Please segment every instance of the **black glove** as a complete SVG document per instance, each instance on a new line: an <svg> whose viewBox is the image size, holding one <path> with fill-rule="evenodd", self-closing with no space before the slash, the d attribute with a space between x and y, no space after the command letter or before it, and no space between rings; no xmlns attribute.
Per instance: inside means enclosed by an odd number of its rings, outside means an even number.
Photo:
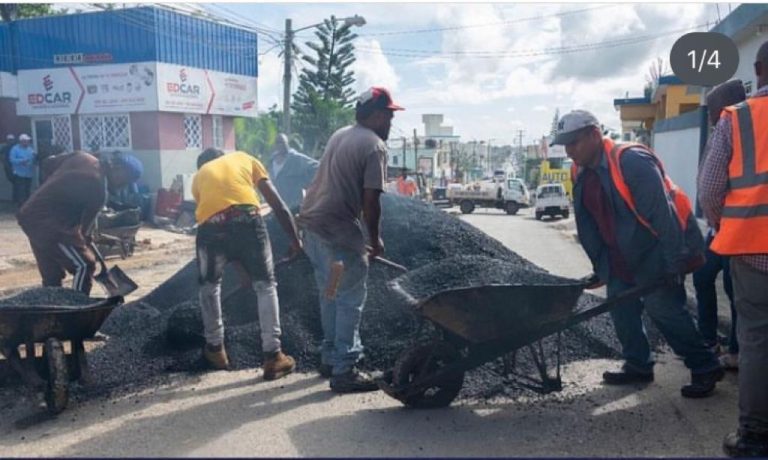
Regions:
<svg viewBox="0 0 768 460"><path fill-rule="evenodd" d="M593 273L582 278L578 281L581 281L585 287L585 289L595 289L602 286L604 284L597 275Z"/></svg>

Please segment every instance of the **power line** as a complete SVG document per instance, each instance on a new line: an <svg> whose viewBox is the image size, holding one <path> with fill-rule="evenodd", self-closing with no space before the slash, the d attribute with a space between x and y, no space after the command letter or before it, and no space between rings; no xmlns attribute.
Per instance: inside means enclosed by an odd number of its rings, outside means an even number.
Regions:
<svg viewBox="0 0 768 460"><path fill-rule="evenodd" d="M513 24L523 22L534 21L551 18L578 14L601 9L612 8L620 5L613 4L611 5L602 5L595 7L567 11L545 15L539 15L535 16L488 23L476 24L460 26L450 26L437 28L419 29L404 30L385 32L361 34L359 36L382 36L408 34L414 34L431 33L456 30Z"/></svg>

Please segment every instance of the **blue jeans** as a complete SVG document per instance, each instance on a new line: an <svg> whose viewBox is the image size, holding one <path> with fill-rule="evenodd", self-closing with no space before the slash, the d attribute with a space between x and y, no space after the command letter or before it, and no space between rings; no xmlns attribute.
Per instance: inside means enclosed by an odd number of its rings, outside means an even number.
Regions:
<svg viewBox="0 0 768 460"><path fill-rule="evenodd" d="M713 252L709 248L712 238L707 239L706 264L693 273L693 278L696 294L698 313L698 326L707 346L713 346L717 344L717 334L718 314L716 283L717 275L722 269L723 275L723 287L730 301L731 317L731 328L728 348L730 353L735 354L739 353L736 331L736 313L735 309L729 259Z"/></svg>
<svg viewBox="0 0 768 460"><path fill-rule="evenodd" d="M644 308L675 353L683 358L686 366L694 373L704 373L718 368L719 364L713 353L705 344L690 315L685 308L686 298L685 288L682 284L674 287L663 287L642 298L625 301L610 310L618 339L622 346L622 352L626 367L637 372L652 372L654 363L642 319L642 313ZM608 298L612 297L634 286L612 277L608 283Z"/></svg>
<svg viewBox="0 0 768 460"><path fill-rule="evenodd" d="M303 235L304 250L312 264L319 293L323 338L321 352L322 363L333 366L332 375L343 374L351 370L362 355L363 348L359 333L363 308L365 303L367 293L368 259L366 255L333 246L311 231L304 230ZM325 288L329 283L331 263L341 261L345 267L334 299L328 299L325 295Z"/></svg>

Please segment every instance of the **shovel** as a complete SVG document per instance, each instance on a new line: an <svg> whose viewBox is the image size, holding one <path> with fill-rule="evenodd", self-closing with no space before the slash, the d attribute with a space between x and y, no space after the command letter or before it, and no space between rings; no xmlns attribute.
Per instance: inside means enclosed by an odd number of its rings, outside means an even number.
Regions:
<svg viewBox="0 0 768 460"><path fill-rule="evenodd" d="M106 264L95 243L91 243L91 247L95 254L101 266L101 270L99 274L94 276L94 280L100 284L107 292L110 297L121 296L126 296L137 289L138 285L130 278L117 265L108 270Z"/></svg>

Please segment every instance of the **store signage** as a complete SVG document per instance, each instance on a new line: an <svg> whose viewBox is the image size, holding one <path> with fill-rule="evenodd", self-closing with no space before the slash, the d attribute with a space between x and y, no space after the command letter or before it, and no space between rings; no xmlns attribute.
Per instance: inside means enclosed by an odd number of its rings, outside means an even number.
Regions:
<svg viewBox="0 0 768 460"><path fill-rule="evenodd" d="M104 62L110 62L113 60L113 56L109 53L96 53L92 54L76 53L68 53L66 54L57 54L53 55L53 63L56 65L67 65L86 64Z"/></svg>
<svg viewBox="0 0 768 460"><path fill-rule="evenodd" d="M257 79L190 67L154 62L75 66L46 69L20 70L18 76L17 111L18 115L52 115L152 111L243 116L256 116L257 102ZM3 79L0 83L2 89L5 84Z"/></svg>

